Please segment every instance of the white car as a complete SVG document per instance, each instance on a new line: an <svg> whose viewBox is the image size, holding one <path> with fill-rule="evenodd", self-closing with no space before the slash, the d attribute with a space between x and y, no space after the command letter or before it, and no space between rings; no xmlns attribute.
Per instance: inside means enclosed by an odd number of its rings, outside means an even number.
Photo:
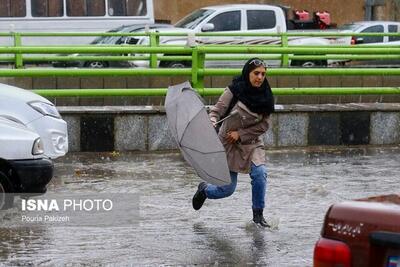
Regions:
<svg viewBox="0 0 400 267"><path fill-rule="evenodd" d="M388 21L361 21L345 24L338 29L342 32L368 33L400 33L400 22ZM363 45L400 45L400 36L353 36L352 39L352 44Z"/></svg>
<svg viewBox="0 0 400 267"><path fill-rule="evenodd" d="M39 135L22 124L5 118L0 116L0 209L6 209L12 207L15 195L26 194L42 194L46 192L46 187L53 176L53 165L52 161L43 155L43 144Z"/></svg>
<svg viewBox="0 0 400 267"><path fill-rule="evenodd" d="M400 22L390 21L360 21L343 25L338 29L344 33L350 32L359 33L400 33ZM353 36L351 40L351 44L359 46L387 46L400 45L400 36ZM391 66L400 64L400 60L396 59L382 59L374 59L358 61L354 60L352 62L353 64L372 65L387 66Z"/></svg>
<svg viewBox="0 0 400 267"><path fill-rule="evenodd" d="M55 106L48 100L32 92L23 89L8 85L0 84L0 116L7 118L11 120L22 124L37 133L41 138L44 150L44 154L46 157L54 159L64 155L68 152L68 143L67 124L61 117Z"/></svg>

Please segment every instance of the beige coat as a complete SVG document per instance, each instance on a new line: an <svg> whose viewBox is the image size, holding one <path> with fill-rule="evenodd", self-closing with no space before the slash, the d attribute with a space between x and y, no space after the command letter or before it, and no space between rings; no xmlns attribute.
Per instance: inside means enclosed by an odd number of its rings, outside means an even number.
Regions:
<svg viewBox="0 0 400 267"><path fill-rule="evenodd" d="M269 124L269 116L264 116L250 111L242 102L238 101L232 110L237 110L238 113L227 119L222 124L219 133L219 137L226 150L229 169L234 172L249 173L252 161L255 165L265 164L265 157L264 144L261 136L268 130ZM209 115L211 121L216 122L223 116L228 108L233 96L233 95L227 87L219 99L215 106L211 107ZM232 144L227 142L225 136L230 131L238 131L240 138L239 143Z"/></svg>

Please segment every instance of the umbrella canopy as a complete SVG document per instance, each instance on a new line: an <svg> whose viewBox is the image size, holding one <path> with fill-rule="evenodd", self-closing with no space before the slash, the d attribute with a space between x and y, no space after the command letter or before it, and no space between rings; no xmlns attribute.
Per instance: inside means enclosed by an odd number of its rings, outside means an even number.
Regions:
<svg viewBox="0 0 400 267"><path fill-rule="evenodd" d="M231 180L227 162L225 150L215 130L210 121L205 107L196 91L192 89L189 82L185 82L168 88L165 105L169 128L181 151L185 159L195 170L202 179L210 183L217 185L231 184Z"/></svg>

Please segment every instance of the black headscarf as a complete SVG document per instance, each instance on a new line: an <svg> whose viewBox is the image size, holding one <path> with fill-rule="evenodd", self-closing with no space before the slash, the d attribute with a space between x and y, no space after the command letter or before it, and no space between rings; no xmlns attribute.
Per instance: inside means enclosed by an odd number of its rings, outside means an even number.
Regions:
<svg viewBox="0 0 400 267"><path fill-rule="evenodd" d="M235 98L239 100L248 107L250 111L260 114L271 114L274 110L274 100L272 92L269 84L266 78L260 87L253 87L250 82L249 77L249 73L261 65L255 65L254 61L263 62L260 58L252 58L247 61L244 66L242 70L242 74L234 78L231 85L228 86Z"/></svg>

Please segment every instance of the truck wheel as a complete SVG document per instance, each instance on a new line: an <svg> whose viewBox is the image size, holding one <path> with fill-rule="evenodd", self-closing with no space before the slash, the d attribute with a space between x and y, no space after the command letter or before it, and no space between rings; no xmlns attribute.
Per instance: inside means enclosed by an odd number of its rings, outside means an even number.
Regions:
<svg viewBox="0 0 400 267"><path fill-rule="evenodd" d="M327 62L325 60L309 61L298 60L294 60L291 62L291 66L302 67L306 68L321 67L325 67L327 66Z"/></svg>
<svg viewBox="0 0 400 267"><path fill-rule="evenodd" d="M13 207L14 201L13 187L7 176L2 172L0 170L0 210L5 210Z"/></svg>
<svg viewBox="0 0 400 267"><path fill-rule="evenodd" d="M162 62L160 63L160 67L167 68L186 68L191 66L191 64L187 62L181 61L173 61L169 62Z"/></svg>
<svg viewBox="0 0 400 267"><path fill-rule="evenodd" d="M96 61L92 61L94 62L86 62L84 65L85 67L90 68L104 68L108 67L108 63L106 62Z"/></svg>

